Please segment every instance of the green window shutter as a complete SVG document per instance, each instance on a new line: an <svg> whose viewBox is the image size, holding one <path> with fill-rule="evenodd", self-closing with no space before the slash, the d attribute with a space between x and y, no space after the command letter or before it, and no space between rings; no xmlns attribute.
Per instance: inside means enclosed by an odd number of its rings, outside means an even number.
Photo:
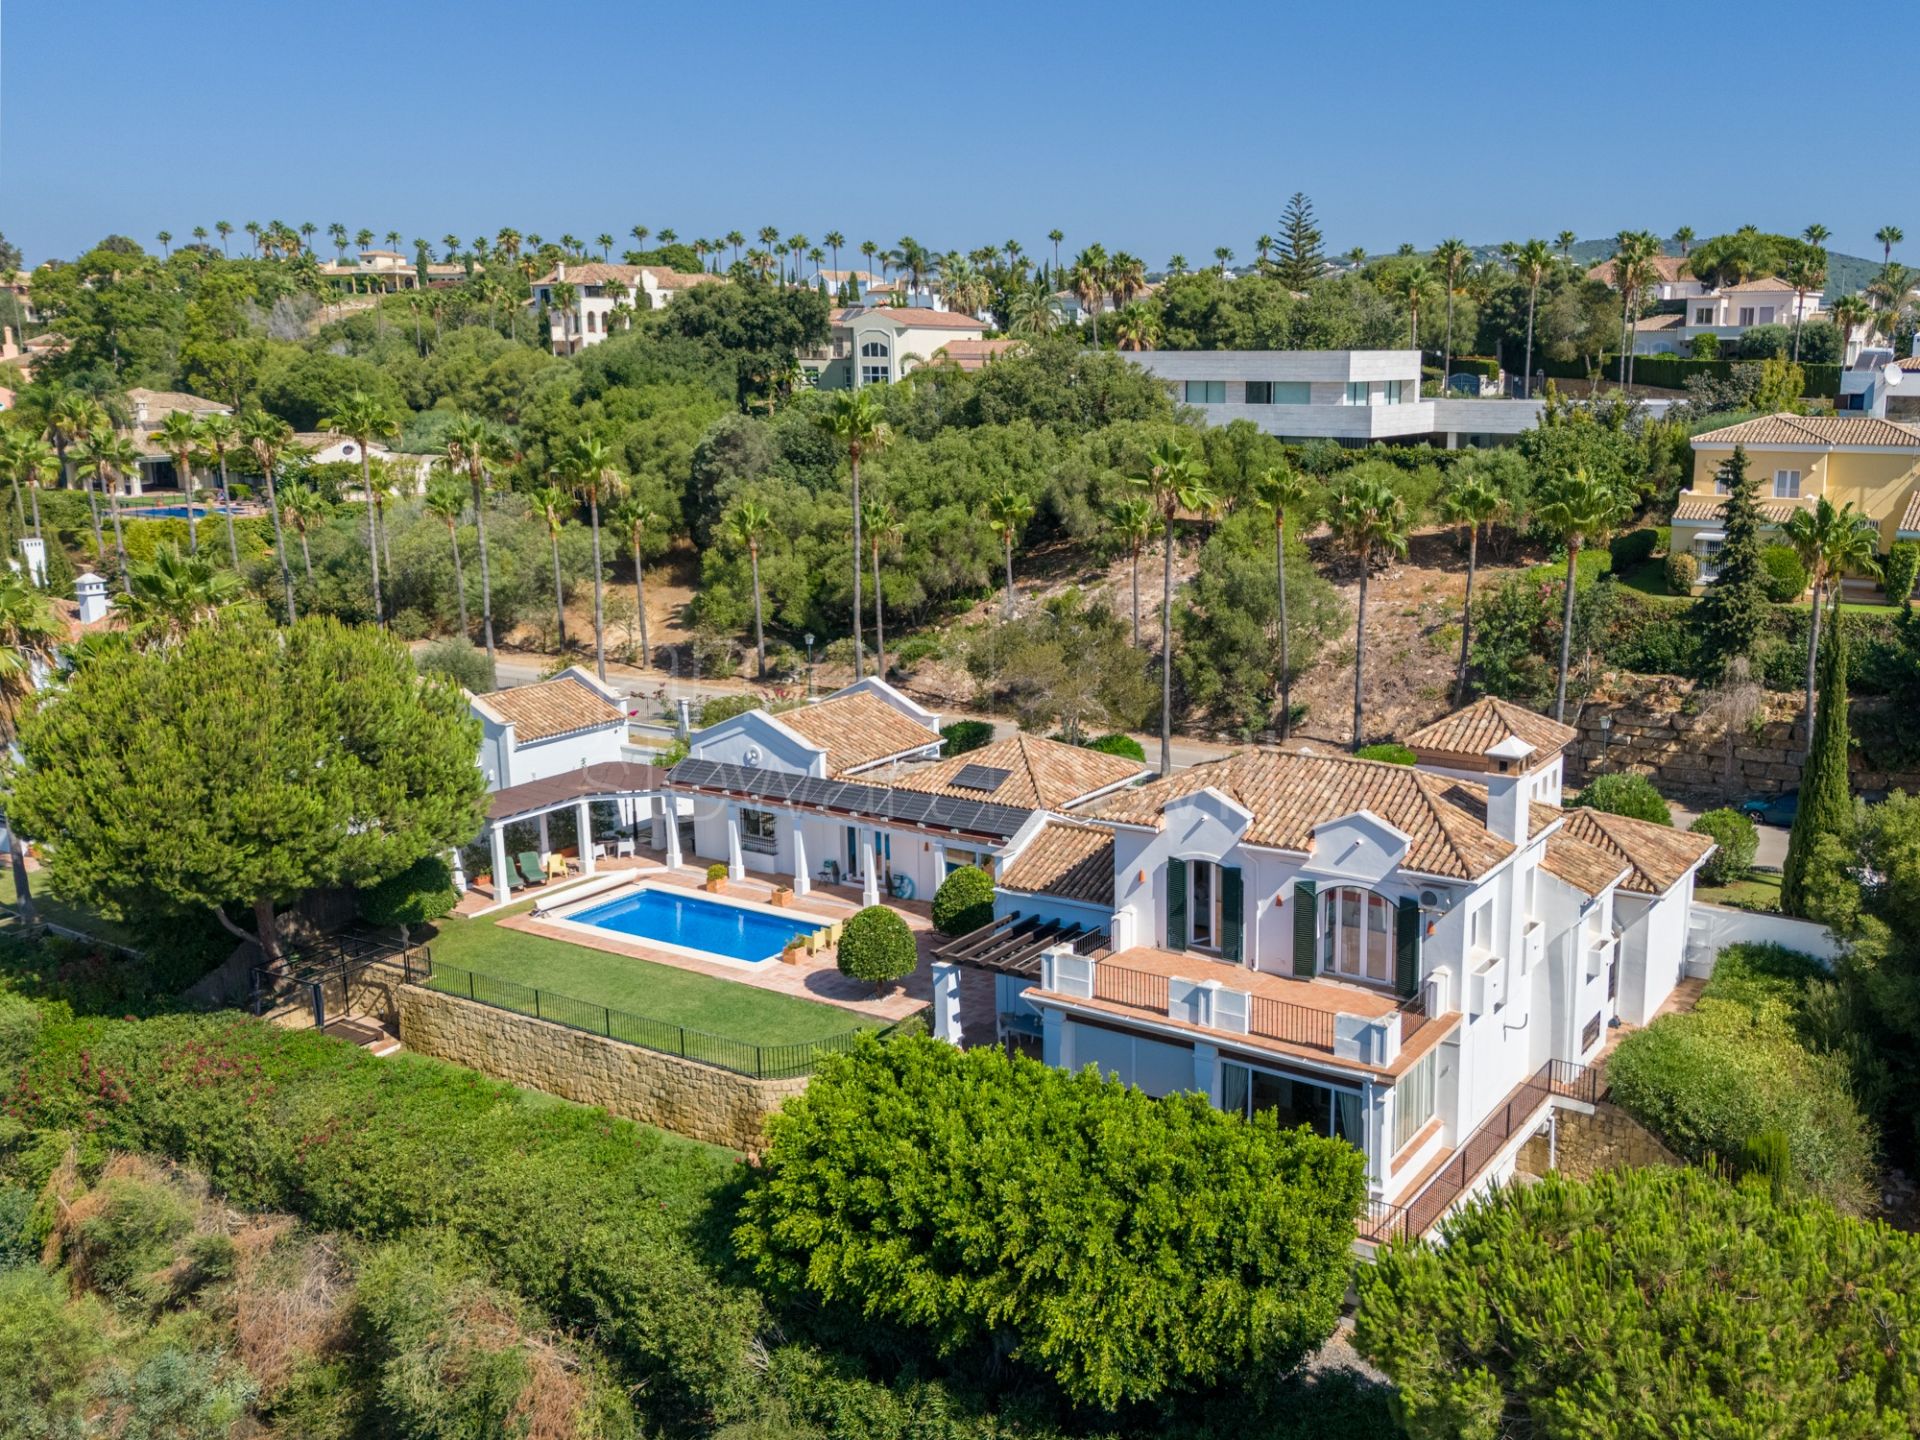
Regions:
<svg viewBox="0 0 1920 1440"><path fill-rule="evenodd" d="M1243 875L1240 867L1228 867L1220 866L1221 944L1224 959L1237 963L1244 962L1244 932L1245 928Z"/></svg>
<svg viewBox="0 0 1920 1440"><path fill-rule="evenodd" d="M1169 859L1166 869L1167 884L1165 948L1172 951L1185 950L1188 942L1187 904L1187 866L1185 860Z"/></svg>
<svg viewBox="0 0 1920 1440"><path fill-rule="evenodd" d="M1311 977L1317 973L1318 920L1315 882L1299 879L1294 886L1294 910L1293 919L1294 935L1293 972L1296 976Z"/></svg>
<svg viewBox="0 0 1920 1440"><path fill-rule="evenodd" d="M1420 936L1421 920L1418 902L1412 898L1403 898L1398 902L1396 936L1396 989L1401 996L1410 998L1417 994L1420 980Z"/></svg>

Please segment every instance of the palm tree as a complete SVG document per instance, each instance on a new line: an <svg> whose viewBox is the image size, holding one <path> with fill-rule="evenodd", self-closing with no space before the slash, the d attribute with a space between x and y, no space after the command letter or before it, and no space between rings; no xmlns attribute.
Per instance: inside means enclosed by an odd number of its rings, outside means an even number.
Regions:
<svg viewBox="0 0 1920 1440"><path fill-rule="evenodd" d="M156 238L163 247L163 258L168 258L170 254L170 244L173 237L169 231L162 229L157 234Z"/></svg>
<svg viewBox="0 0 1920 1440"><path fill-rule="evenodd" d="M387 439L398 432L398 420L382 401L356 388L334 407L334 413L321 419L321 428L353 438L359 451L363 485L368 505L370 567L375 625L385 624L383 609L378 550L378 505L373 484L369 448L374 441ZM284 575L286 569L283 548L281 562ZM269 499L272 504L271 480L269 476ZM288 594L291 603L291 585L289 580ZM278 512L276 508L276 533L278 529Z"/></svg>
<svg viewBox="0 0 1920 1440"><path fill-rule="evenodd" d="M233 227L229 221L220 220L215 223L214 229L220 237L223 251L223 257L230 258L230 252L228 246L228 240L233 231Z"/></svg>
<svg viewBox="0 0 1920 1440"><path fill-rule="evenodd" d="M1531 360L1538 290L1554 264L1550 248L1544 240L1532 239L1523 244L1505 246L1505 254L1521 282L1527 286L1529 297L1527 332L1524 366L1524 396L1530 399L1533 380Z"/></svg>
<svg viewBox="0 0 1920 1440"><path fill-rule="evenodd" d="M118 501L120 480L140 461L139 449L127 438L108 426L92 432L82 443L77 459L79 472L90 480L90 496L93 483L107 492L115 536L119 571L123 588L129 584L128 566Z"/></svg>
<svg viewBox="0 0 1920 1440"><path fill-rule="evenodd" d="M1453 331L1454 298L1459 288L1461 271L1472 261L1472 251L1462 239L1446 238L1436 246L1433 258L1440 271L1445 289L1446 308L1445 335L1443 350L1443 373L1441 386L1443 393L1449 380ZM1562 232L1562 240L1571 245L1566 239L1572 232Z"/></svg>
<svg viewBox="0 0 1920 1440"><path fill-rule="evenodd" d="M766 664L759 559L761 538L771 524L771 517L765 506L751 499L743 499L729 511L723 524L724 533L736 544L747 551L750 561L753 604L757 678L764 681L766 677Z"/></svg>
<svg viewBox="0 0 1920 1440"><path fill-rule="evenodd" d="M884 679L887 673L884 639L884 610L881 563L883 553L888 543L900 533L899 522L893 507L883 499L873 498L863 502L862 525L872 559L875 613L876 675Z"/></svg>
<svg viewBox="0 0 1920 1440"><path fill-rule="evenodd" d="M213 621L221 611L244 601L244 585L236 571L218 569L210 562L194 557L183 557L177 546L167 545L157 550L152 561L134 568L128 590L113 603L129 635L140 645L157 648L176 644L195 628Z"/></svg>
<svg viewBox="0 0 1920 1440"><path fill-rule="evenodd" d="M48 593L35 587L28 576L18 571L0 571L0 744L4 744L8 769L18 756L14 747L21 710L36 690L38 675L51 669L58 645L65 639L65 628L54 612ZM17 903L23 925L32 926L36 921L23 839L9 823L7 833Z"/></svg>
<svg viewBox="0 0 1920 1440"><path fill-rule="evenodd" d="M567 647L559 537L573 503L566 492L557 486L547 485L534 490L528 498L533 510L546 521L550 536L559 649L564 652Z"/></svg>
<svg viewBox="0 0 1920 1440"><path fill-rule="evenodd" d="M1012 296L1009 306L1009 334L1025 336L1045 335L1052 332L1061 319L1059 307L1044 286L1037 283L1020 289Z"/></svg>
<svg viewBox="0 0 1920 1440"><path fill-rule="evenodd" d="M1677 228L1672 238L1679 247L1683 258L1690 255L1691 246L1695 239L1695 233L1692 227L1683 225ZM1809 228L1822 228L1823 237L1825 232L1823 227L1811 227Z"/></svg>
<svg viewBox="0 0 1920 1440"><path fill-rule="evenodd" d="M0 464L4 465L15 489L17 505L21 486L25 486L31 498L34 535L43 540L38 493L42 479L57 470L58 461L52 447L38 435L24 429L7 431L0 438Z"/></svg>
<svg viewBox="0 0 1920 1440"><path fill-rule="evenodd" d="M1870 325L1874 317L1874 311L1864 295L1855 293L1834 298L1827 306L1829 316L1840 332L1842 343L1840 362L1842 369L1848 364L1847 350L1855 330L1860 327Z"/></svg>
<svg viewBox="0 0 1920 1440"><path fill-rule="evenodd" d="M846 448L849 459L852 493L853 527L853 627L855 680L863 678L862 629L862 573L863 567L860 465L863 458L884 448L893 436L880 407L867 390L837 391L829 408L817 420L823 429Z"/></svg>
<svg viewBox="0 0 1920 1440"><path fill-rule="evenodd" d="M642 665L651 665L651 655L644 584L644 546L648 531L655 528L662 518L637 494L631 494L619 506L612 519L627 534L633 556L636 611L640 635Z"/></svg>
<svg viewBox="0 0 1920 1440"><path fill-rule="evenodd" d="M1826 226L1817 223L1807 225L1802 233L1802 238L1807 244L1816 248L1824 248L1825 243L1832 233Z"/></svg>
<svg viewBox="0 0 1920 1440"><path fill-rule="evenodd" d="M197 556L197 525L193 503L194 485L192 463L199 446L199 428L193 415L183 409L169 412L152 433L152 438L173 460L188 513L189 553Z"/></svg>
<svg viewBox="0 0 1920 1440"><path fill-rule="evenodd" d="M1180 276L1186 274L1188 270L1188 262L1183 254L1177 252L1170 256L1167 265L1167 272L1169 276Z"/></svg>
<svg viewBox="0 0 1920 1440"><path fill-rule="evenodd" d="M596 237L596 242L603 250L603 261L610 260L610 249L614 237L610 234L603 232Z"/></svg>
<svg viewBox="0 0 1920 1440"><path fill-rule="evenodd" d="M1478 541L1482 527L1491 524L1504 505L1504 500L1498 489L1485 477L1466 467L1464 463L1455 470L1454 481L1442 497L1441 514L1448 521L1464 525L1468 534L1469 563L1463 607L1462 636L1454 702L1458 707L1466 702L1471 634L1473 594L1477 570Z"/></svg>
<svg viewBox="0 0 1920 1440"><path fill-rule="evenodd" d="M1128 550L1131 568L1132 645L1137 649L1141 643L1140 560L1144 547L1152 537L1157 520L1151 502L1143 497L1126 497L1112 505L1108 512L1109 526Z"/></svg>
<svg viewBox="0 0 1920 1440"><path fill-rule="evenodd" d="M1616 238L1616 250L1612 260L1613 283L1622 295L1622 339L1620 359L1620 382L1623 386L1631 384L1634 345L1633 326L1637 313L1637 301L1644 290L1656 282L1658 276L1652 262L1661 252L1660 242L1651 232L1643 231L1621 231Z"/></svg>
<svg viewBox="0 0 1920 1440"><path fill-rule="evenodd" d="M1365 742L1364 713L1364 675L1366 652L1366 607L1372 561L1376 549L1404 557L1407 547L1408 520L1405 500L1382 477L1361 471L1350 471L1330 496L1329 524L1338 543L1358 560L1359 582L1356 612L1356 643L1352 735L1351 744L1357 751Z"/></svg>
<svg viewBox="0 0 1920 1440"><path fill-rule="evenodd" d="M592 537L596 671L602 681L606 679L605 668L603 582L600 527L600 509L602 502L616 502L626 489L628 481L617 465L618 453L595 435L575 436L563 453L559 468L570 489L588 502Z"/></svg>
<svg viewBox="0 0 1920 1440"><path fill-rule="evenodd" d="M1282 465L1265 469L1251 480L1250 493L1255 502L1270 510L1273 516L1278 613L1277 628L1280 702L1279 735L1284 740L1290 733L1291 705L1290 701L1291 681L1286 593L1285 538L1289 516L1302 527L1311 520L1312 481L1290 466Z"/></svg>
<svg viewBox="0 0 1920 1440"><path fill-rule="evenodd" d="M986 506L988 529L1001 540L1005 560L1006 584L1003 613L1007 619L1013 618L1015 594L1013 564L1014 549L1020 530L1032 517L1035 512L1033 503L1027 496L1009 485L1004 485L989 497Z"/></svg>
<svg viewBox="0 0 1920 1440"><path fill-rule="evenodd" d="M1222 246L1216 246L1213 252L1218 272L1224 276L1228 264L1234 257L1234 253L1230 247Z"/></svg>
<svg viewBox="0 0 1920 1440"><path fill-rule="evenodd" d="M1559 475L1544 486L1535 505L1535 522L1558 537L1568 552L1563 606L1561 648L1555 707L1555 720L1563 720L1571 654L1578 554L1583 545L1603 543L1628 513L1628 505L1610 481L1591 476L1583 467Z"/></svg>
<svg viewBox="0 0 1920 1440"><path fill-rule="evenodd" d="M1091 319L1093 344L1097 347L1099 342L1098 324L1100 307L1103 303L1107 292L1109 262L1103 247L1096 242L1082 251L1075 261L1067 283Z"/></svg>
<svg viewBox="0 0 1920 1440"><path fill-rule="evenodd" d="M310 531L323 520L328 512L327 504L319 492L309 484L297 483L287 487L279 501L281 513L285 523L291 526L299 536L306 579L311 582L313 578L309 539Z"/></svg>
<svg viewBox="0 0 1920 1440"><path fill-rule="evenodd" d="M230 562L235 571L239 568L236 532L228 476L227 458L239 442L236 424L230 415L214 412L200 417L197 422L198 439L203 457L216 465L219 481L219 496L229 542Z"/></svg>
<svg viewBox="0 0 1920 1440"><path fill-rule="evenodd" d="M1135 352L1153 350L1163 337L1160 321L1150 308L1139 305L1129 305L1114 318L1114 334L1118 350Z"/></svg>
<svg viewBox="0 0 1920 1440"><path fill-rule="evenodd" d="M1877 529L1871 521L1856 511L1851 501L1836 508L1827 496L1819 496L1811 509L1799 509L1789 516L1782 532L1787 543L1793 547L1809 577L1812 594L1812 606L1807 655L1805 700L1803 708L1804 737L1811 744L1816 707L1816 676L1822 601L1829 591L1837 590L1848 570L1875 576L1881 572L1877 556Z"/></svg>
<svg viewBox="0 0 1920 1440"><path fill-rule="evenodd" d="M1883 244L1883 263L1890 263L1892 246L1904 241L1904 234L1901 228L1895 225L1885 225L1875 232L1874 238Z"/></svg>
<svg viewBox="0 0 1920 1440"><path fill-rule="evenodd" d="M297 618L292 577L287 555L276 487L278 466L292 445L292 428L286 422L262 410L247 412L240 422L240 437L249 449L261 471L275 536L276 556L287 603L289 622ZM377 577L376 579L376 620L378 616Z"/></svg>
<svg viewBox="0 0 1920 1440"><path fill-rule="evenodd" d="M476 416L461 414L445 432L446 459L450 468L456 471L464 470L470 482L481 576L482 624L485 649L490 663L495 659L495 640L491 603L490 567L486 527L486 494L489 482L487 464L502 454L502 442L491 426ZM643 609L641 625L644 637L645 623Z"/></svg>
<svg viewBox="0 0 1920 1440"><path fill-rule="evenodd" d="M1064 233L1058 228L1052 228L1046 234L1053 247L1053 275L1057 277L1060 267L1059 248L1064 238Z"/></svg>
<svg viewBox="0 0 1920 1440"><path fill-rule="evenodd" d="M68 460L68 449L71 444L109 422L100 402L79 391L63 389L56 396L46 412L46 423L49 438L56 451L63 486L70 488L75 478ZM96 510L94 523L97 551L102 550Z"/></svg>
<svg viewBox="0 0 1920 1440"><path fill-rule="evenodd" d="M1133 483L1145 489L1161 520L1163 528L1162 692L1160 774L1171 774L1171 677L1173 648L1172 613L1174 527L1182 512L1206 514L1216 509L1220 499L1207 483L1207 470L1177 435L1163 436L1150 456L1146 473L1132 477Z"/></svg>
<svg viewBox="0 0 1920 1440"><path fill-rule="evenodd" d="M447 526L453 559L460 631L463 638L470 633L464 583L463 561L458 538L458 529L468 502L465 485L457 475L443 474L431 484L424 499L425 511L442 521Z"/></svg>
<svg viewBox="0 0 1920 1440"><path fill-rule="evenodd" d="M1796 296L1793 344L1793 361L1798 364L1803 323L1804 299L1807 291L1822 288L1826 279L1826 264L1824 251L1816 250L1793 258L1784 268L1783 277L1793 288Z"/></svg>
<svg viewBox="0 0 1920 1440"><path fill-rule="evenodd" d="M1555 244L1563 261L1571 263L1572 255L1572 250L1578 239L1576 232L1569 229L1564 229L1556 235Z"/></svg>
<svg viewBox="0 0 1920 1440"><path fill-rule="evenodd" d="M1418 324L1421 305L1433 298L1436 283L1433 274L1425 264L1417 262L1398 272L1390 283L1390 293L1407 305L1410 317L1410 348L1419 349Z"/></svg>

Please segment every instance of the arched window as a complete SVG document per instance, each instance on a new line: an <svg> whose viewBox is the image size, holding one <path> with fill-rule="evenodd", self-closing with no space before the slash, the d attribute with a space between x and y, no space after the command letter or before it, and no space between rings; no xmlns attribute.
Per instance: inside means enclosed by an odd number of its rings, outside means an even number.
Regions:
<svg viewBox="0 0 1920 1440"><path fill-rule="evenodd" d="M586 311L586 328L589 333L596 332L596 312L592 311Z"/></svg>
<svg viewBox="0 0 1920 1440"><path fill-rule="evenodd" d="M889 363L890 347L886 339L877 339L864 340L860 346L860 383L864 385L888 383L893 379Z"/></svg>
<svg viewBox="0 0 1920 1440"><path fill-rule="evenodd" d="M1395 908L1390 898L1358 887L1342 887L1326 891L1322 898L1320 972L1383 984L1393 982L1395 947Z"/></svg>
<svg viewBox="0 0 1920 1440"><path fill-rule="evenodd" d="M889 348L885 341L879 340L868 340L861 345L860 353L863 358L887 358L890 352Z"/></svg>

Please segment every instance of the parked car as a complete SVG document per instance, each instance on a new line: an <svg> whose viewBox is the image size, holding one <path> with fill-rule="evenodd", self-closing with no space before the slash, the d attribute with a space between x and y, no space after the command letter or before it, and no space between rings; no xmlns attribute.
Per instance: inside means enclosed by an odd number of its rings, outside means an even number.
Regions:
<svg viewBox="0 0 1920 1440"><path fill-rule="evenodd" d="M1757 822L1783 827L1791 827L1797 814L1798 791L1790 791L1779 794L1750 796L1739 804L1739 810Z"/></svg>

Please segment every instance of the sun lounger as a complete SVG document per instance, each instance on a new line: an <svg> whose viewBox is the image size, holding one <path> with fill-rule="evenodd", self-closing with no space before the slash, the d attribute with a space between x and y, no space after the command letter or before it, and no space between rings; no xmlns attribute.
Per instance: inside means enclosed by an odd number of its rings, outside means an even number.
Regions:
<svg viewBox="0 0 1920 1440"><path fill-rule="evenodd" d="M513 858L521 883L528 885L543 884L545 879L537 851L518 852Z"/></svg>

